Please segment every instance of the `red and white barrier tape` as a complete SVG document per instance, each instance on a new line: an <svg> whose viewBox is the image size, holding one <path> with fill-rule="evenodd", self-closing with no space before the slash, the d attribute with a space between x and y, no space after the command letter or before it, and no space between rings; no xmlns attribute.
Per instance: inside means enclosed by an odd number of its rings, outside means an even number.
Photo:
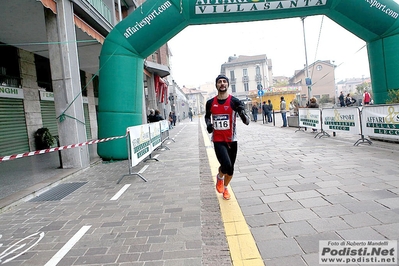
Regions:
<svg viewBox="0 0 399 266"><path fill-rule="evenodd" d="M11 160L19 158L31 156L40 154L49 153L55 151L64 150L77 147L94 144L98 143L117 139L124 138L126 137L126 135L124 136L112 137L98 140L94 140L77 144L68 145L64 146L35 151L12 155L8 156L0 157L0 162L5 161Z"/></svg>

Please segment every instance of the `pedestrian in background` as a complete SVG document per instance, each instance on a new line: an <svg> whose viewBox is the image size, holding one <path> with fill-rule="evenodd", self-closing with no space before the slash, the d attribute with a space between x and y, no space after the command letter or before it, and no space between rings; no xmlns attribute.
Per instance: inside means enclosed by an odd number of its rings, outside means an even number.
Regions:
<svg viewBox="0 0 399 266"><path fill-rule="evenodd" d="M188 113L188 114L190 121L192 121L193 115L192 111L190 110Z"/></svg>
<svg viewBox="0 0 399 266"><path fill-rule="evenodd" d="M319 108L319 106L317 102L317 99L314 97L312 97L309 102L308 107L309 108ZM317 129L312 128L313 133L314 132L317 132Z"/></svg>
<svg viewBox="0 0 399 266"><path fill-rule="evenodd" d="M223 199L230 200L230 194L227 188L233 176L234 170L234 165L236 160L238 148L236 129L236 120L237 114L239 115L244 124L249 125L250 120L245 111L245 105L237 98L228 93L229 79L224 75L219 75L216 79L216 86L218 93L216 96L208 100L206 104L205 120L208 133L212 133L212 139L216 156L220 165L217 176L216 189L219 193L223 193Z"/></svg>
<svg viewBox="0 0 399 266"><path fill-rule="evenodd" d="M258 110L257 103L254 103L252 106L252 113L254 122L257 122L257 118Z"/></svg>
<svg viewBox="0 0 399 266"><path fill-rule="evenodd" d="M172 129L173 127L173 114L171 111L168 116L169 125L169 129Z"/></svg>
<svg viewBox="0 0 399 266"><path fill-rule="evenodd" d="M369 105L371 101L371 97L370 93L366 90L365 89L363 96L363 105Z"/></svg>
<svg viewBox="0 0 399 266"><path fill-rule="evenodd" d="M338 99L339 99L340 107L345 107L345 98L343 92L341 91L340 95Z"/></svg>
<svg viewBox="0 0 399 266"><path fill-rule="evenodd" d="M154 122L157 122L163 120L165 119L160 115L160 111L159 110L155 110Z"/></svg>
<svg viewBox="0 0 399 266"><path fill-rule="evenodd" d="M273 106L270 99L269 98L267 108L267 112L268 122L271 123L273 122L272 116L273 110Z"/></svg>
<svg viewBox="0 0 399 266"><path fill-rule="evenodd" d="M287 121L286 112L287 112L285 99L283 98L285 97L281 96L280 106L280 110L282 117L283 123L282 127L287 127Z"/></svg>
<svg viewBox="0 0 399 266"><path fill-rule="evenodd" d="M176 123L177 117L175 113L176 112L172 112L172 116L173 126L176 126Z"/></svg>
<svg viewBox="0 0 399 266"><path fill-rule="evenodd" d="M155 119L155 112L152 108L151 110L150 108L148 118L148 123L156 122Z"/></svg>
<svg viewBox="0 0 399 266"><path fill-rule="evenodd" d="M354 103L356 103L356 99L352 98L350 95L350 93L348 93L345 99L345 103L347 107L353 106Z"/></svg>
<svg viewBox="0 0 399 266"><path fill-rule="evenodd" d="M264 101L262 107L262 112L264 121L267 125L268 121L268 117L267 115L268 111L268 107L266 103L266 101Z"/></svg>

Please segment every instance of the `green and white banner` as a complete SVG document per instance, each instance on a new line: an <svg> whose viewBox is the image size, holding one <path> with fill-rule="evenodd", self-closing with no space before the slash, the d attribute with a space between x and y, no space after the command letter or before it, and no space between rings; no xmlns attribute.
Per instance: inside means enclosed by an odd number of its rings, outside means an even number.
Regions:
<svg viewBox="0 0 399 266"><path fill-rule="evenodd" d="M347 107L349 108L322 109L322 114L323 128L324 132L329 130L334 132L341 131L354 134L361 134L360 127L360 113L358 107Z"/></svg>
<svg viewBox="0 0 399 266"><path fill-rule="evenodd" d="M151 142L151 146L152 150L154 150L161 145L162 141L161 136L161 123L159 122L155 122L157 123L152 123L148 124L149 126Z"/></svg>
<svg viewBox="0 0 399 266"><path fill-rule="evenodd" d="M299 108L299 126L301 127L305 127L315 129L321 129L321 114L320 109Z"/></svg>
<svg viewBox="0 0 399 266"><path fill-rule="evenodd" d="M372 136L381 138L394 139L399 140L399 105L380 105L376 106L372 105L363 107L362 112L362 118L363 134L366 136Z"/></svg>
<svg viewBox="0 0 399 266"><path fill-rule="evenodd" d="M139 125L127 128L128 137L129 137L130 151L131 159L131 163L130 167L133 167L150 155L153 150L151 143L149 126L148 124Z"/></svg>

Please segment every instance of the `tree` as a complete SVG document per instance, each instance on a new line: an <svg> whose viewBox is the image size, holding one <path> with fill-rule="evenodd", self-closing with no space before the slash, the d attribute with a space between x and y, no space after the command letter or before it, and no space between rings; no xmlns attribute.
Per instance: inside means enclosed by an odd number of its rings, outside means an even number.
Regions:
<svg viewBox="0 0 399 266"><path fill-rule="evenodd" d="M329 96L327 95L322 95L321 99L319 101L320 104L325 103L333 102L331 101L334 99L329 98Z"/></svg>
<svg viewBox="0 0 399 266"><path fill-rule="evenodd" d="M364 92L366 90L371 93L371 84L367 82L364 82L356 86L356 90L355 94L360 95L362 95Z"/></svg>
<svg viewBox="0 0 399 266"><path fill-rule="evenodd" d="M282 81L278 81L272 86L277 87L287 87L289 84L290 83L286 80L280 80Z"/></svg>
<svg viewBox="0 0 399 266"><path fill-rule="evenodd" d="M388 98L386 103L388 104L399 103L399 89L393 89L388 91Z"/></svg>

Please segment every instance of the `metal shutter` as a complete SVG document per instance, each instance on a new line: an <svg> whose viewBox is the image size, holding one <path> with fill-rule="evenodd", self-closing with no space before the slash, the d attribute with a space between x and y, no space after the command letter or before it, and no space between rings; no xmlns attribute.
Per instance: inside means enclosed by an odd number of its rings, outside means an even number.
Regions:
<svg viewBox="0 0 399 266"><path fill-rule="evenodd" d="M4 156L16 154L25 152L30 151L29 146L28 134L27 133L25 115L23 103L23 99L0 98L0 156Z"/></svg>
<svg viewBox="0 0 399 266"><path fill-rule="evenodd" d="M44 128L48 128L53 136L57 136L58 134L58 129L56 115L55 109L55 105L53 101L40 101L41 108L42 122Z"/></svg>

